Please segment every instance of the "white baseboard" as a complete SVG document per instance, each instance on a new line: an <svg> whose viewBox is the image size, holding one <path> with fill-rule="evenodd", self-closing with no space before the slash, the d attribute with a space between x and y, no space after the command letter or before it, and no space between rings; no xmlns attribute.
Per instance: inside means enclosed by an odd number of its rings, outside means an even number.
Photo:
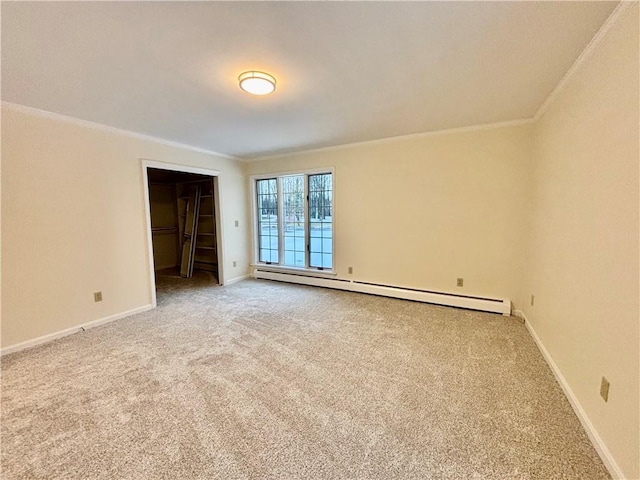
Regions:
<svg viewBox="0 0 640 480"><path fill-rule="evenodd" d="M0 352L0 356L16 352L42 344L95 327L142 312L150 310L154 307L149 304L133 309L98 319L73 327L55 332L10 346L3 348Z"/></svg>
<svg viewBox="0 0 640 480"><path fill-rule="evenodd" d="M514 315L523 319L529 332L536 344L555 376L569 402L581 423L593 445L609 472L615 480L623 480L627 478L624 474L595 428L563 375L557 365L537 334L535 330L523 311L519 310L515 310Z"/></svg>
<svg viewBox="0 0 640 480"><path fill-rule="evenodd" d="M252 275L248 274L244 274L246 275L239 276L228 280L225 280L224 285L227 286L238 282L244 280L248 278Z"/></svg>
<svg viewBox="0 0 640 480"><path fill-rule="evenodd" d="M268 269L255 268L253 275L254 278L273 280L291 283L322 287L408 300L447 306L497 313L507 316L511 314L511 304L509 299L501 299L467 296L453 293L429 291L393 286L373 284L363 282L331 278L315 277L293 273L275 272Z"/></svg>

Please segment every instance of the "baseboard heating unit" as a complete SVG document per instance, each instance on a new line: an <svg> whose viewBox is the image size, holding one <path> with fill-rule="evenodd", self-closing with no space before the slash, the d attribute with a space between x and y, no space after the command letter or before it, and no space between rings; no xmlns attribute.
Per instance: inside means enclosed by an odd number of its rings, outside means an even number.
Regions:
<svg viewBox="0 0 640 480"><path fill-rule="evenodd" d="M426 303L497 313L507 316L511 315L511 304L509 299L500 299L472 296L442 292L437 292L408 288L332 278L320 277L305 275L305 273L276 271L258 267L254 268L253 277L259 279L263 279L343 290L422 302Z"/></svg>

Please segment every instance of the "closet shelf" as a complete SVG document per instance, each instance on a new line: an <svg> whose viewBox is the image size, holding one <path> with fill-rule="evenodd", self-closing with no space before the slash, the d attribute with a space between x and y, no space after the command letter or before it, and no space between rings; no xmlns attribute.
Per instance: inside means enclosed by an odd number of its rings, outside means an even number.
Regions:
<svg viewBox="0 0 640 480"><path fill-rule="evenodd" d="M173 234L178 232L178 228L174 226L170 226L166 227L153 227L151 228L152 232L152 234L159 234L157 235L164 234Z"/></svg>

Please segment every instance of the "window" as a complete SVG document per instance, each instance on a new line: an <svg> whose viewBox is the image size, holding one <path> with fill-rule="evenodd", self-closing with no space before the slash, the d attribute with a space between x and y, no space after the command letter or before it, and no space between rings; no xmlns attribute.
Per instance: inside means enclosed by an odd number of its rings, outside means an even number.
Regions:
<svg viewBox="0 0 640 480"><path fill-rule="evenodd" d="M319 270L333 270L333 193L332 172L293 174L255 180L257 229L256 237L257 251L257 261L261 263Z"/></svg>
<svg viewBox="0 0 640 480"><path fill-rule="evenodd" d="M305 258L305 211L304 200L305 196L304 187L304 175L296 175L282 177L283 228L284 238L284 264L289 266L306 267Z"/></svg>
<svg viewBox="0 0 640 480"><path fill-rule="evenodd" d="M332 174L315 174L308 176L309 186L309 223L310 251L309 266L319 268L332 268L332 258L333 254L332 250L333 240L332 215Z"/></svg>
<svg viewBox="0 0 640 480"><path fill-rule="evenodd" d="M259 233L259 261L269 263L278 263L279 259L278 224L277 180L277 179L257 180L258 231Z"/></svg>

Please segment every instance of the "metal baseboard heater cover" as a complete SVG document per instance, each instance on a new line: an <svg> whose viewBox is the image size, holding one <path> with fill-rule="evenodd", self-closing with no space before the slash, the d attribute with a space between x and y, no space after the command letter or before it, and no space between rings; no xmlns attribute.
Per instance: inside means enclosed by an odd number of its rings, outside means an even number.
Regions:
<svg viewBox="0 0 640 480"><path fill-rule="evenodd" d="M392 286L382 285L341 279L317 277L294 272L279 272L258 268L254 269L253 277L259 279L265 279L312 286L316 286L382 296L409 300L440 305L502 314L508 317L511 313L511 304L509 299L500 299L462 295L453 293L437 292Z"/></svg>

